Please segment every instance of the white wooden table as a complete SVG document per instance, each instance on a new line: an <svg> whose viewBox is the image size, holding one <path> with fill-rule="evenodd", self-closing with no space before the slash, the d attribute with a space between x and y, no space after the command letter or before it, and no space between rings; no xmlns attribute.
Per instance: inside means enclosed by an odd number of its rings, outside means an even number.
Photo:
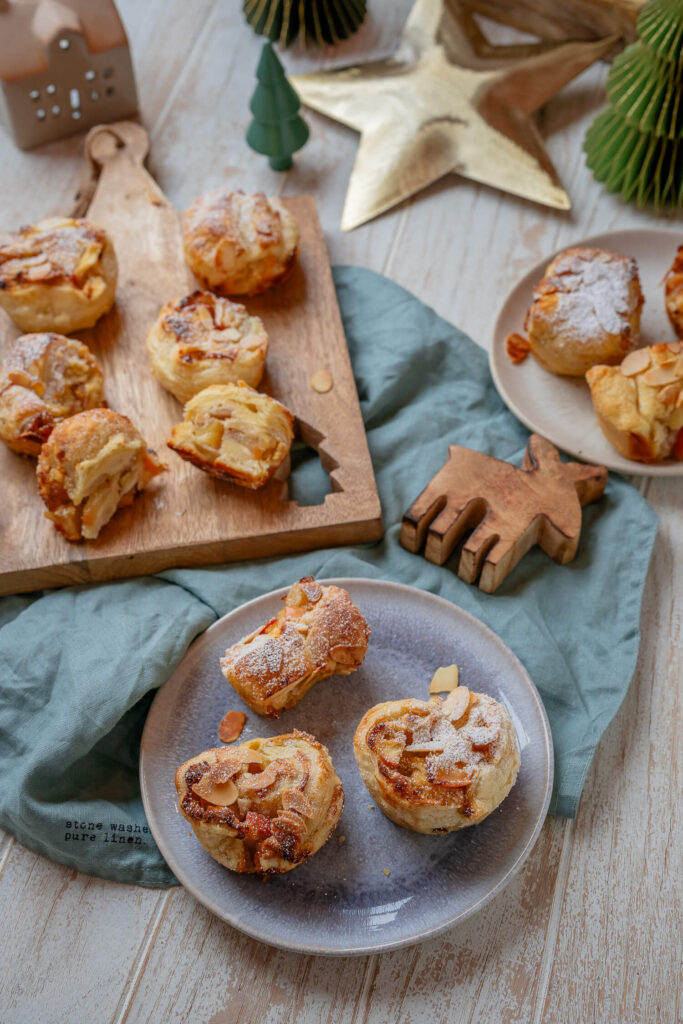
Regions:
<svg viewBox="0 0 683 1024"><path fill-rule="evenodd" d="M549 818L522 872L499 898L460 928L415 948L357 959L331 959L288 954L252 941L213 917L182 889L152 890L109 883L54 865L6 836L0 839L0 1020L2 1024L125 1021L272 1024L399 1024L534 1022L670 1024L680 1020L677 997L680 930L675 887L680 851L676 757L679 696L683 661L683 576L682 481L658 479L639 485L660 516L660 530L644 596L639 667L622 707L599 745L575 821ZM338 224L357 142L353 132L310 113L311 138L290 172L279 176L245 146L244 136L260 43L242 21L237 0L118 0L133 46L144 122L151 132L153 170L167 195L180 207L218 183L274 192L316 194L332 261L369 266L405 286L487 347L497 304L521 275L556 248L596 232L657 224L657 220L608 196L585 169L581 146L584 130L604 98L605 65L590 68L543 110L540 127L574 204L571 214L556 213L456 178L444 180L388 215L347 235ZM23 155L0 131L0 225L6 229L70 206L83 146L78 138ZM370 0L376 18L335 54L336 61L390 50L410 0ZM307 69L306 60L286 56L289 70Z"/></svg>

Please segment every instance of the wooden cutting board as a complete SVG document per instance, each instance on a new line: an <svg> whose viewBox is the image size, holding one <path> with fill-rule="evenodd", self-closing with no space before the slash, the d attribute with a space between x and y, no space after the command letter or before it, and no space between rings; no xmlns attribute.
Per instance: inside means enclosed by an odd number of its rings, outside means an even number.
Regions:
<svg viewBox="0 0 683 1024"><path fill-rule="evenodd" d="M120 510L95 541L75 543L63 539L44 516L35 481L35 460L15 454L0 443L0 594L152 573L173 566L195 566L375 540L382 535L381 509L326 249L313 197L301 196L283 200L299 222L301 232L300 259L290 278L264 295L246 302L248 310L263 318L270 340L266 374L259 388L283 402L297 417L297 436L317 450L333 487L321 505L302 506L287 498L287 484L275 480L256 492L215 480L177 457L165 444L171 428L182 416L182 406L156 382L148 367L144 338L163 304L195 289L197 284L184 263L178 214L142 165L149 147L146 132L139 125L126 122L93 129L86 140L86 153L91 170L81 191L78 212L105 228L113 238L119 262L119 280L115 307L92 329L78 333L100 361L104 371L106 396L110 407L129 416L169 467L130 507ZM334 385L328 393L317 393L310 380L321 368L330 372ZM20 333L1 312L0 341Z"/></svg>

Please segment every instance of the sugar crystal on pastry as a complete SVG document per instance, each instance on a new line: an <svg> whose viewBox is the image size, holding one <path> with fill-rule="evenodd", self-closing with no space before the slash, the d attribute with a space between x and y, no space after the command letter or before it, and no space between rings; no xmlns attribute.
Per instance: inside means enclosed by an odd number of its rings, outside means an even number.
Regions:
<svg viewBox="0 0 683 1024"><path fill-rule="evenodd" d="M240 873L281 874L301 865L320 849L334 831L343 807L344 793L328 750L308 733L295 730L285 735L247 741L239 745L208 750L186 761L176 772L175 781L180 811L190 824L197 838L211 856L225 867Z"/></svg>
<svg viewBox="0 0 683 1024"><path fill-rule="evenodd" d="M361 612L343 588L319 585L312 577L303 577L286 595L284 608L275 617L226 651L221 661L221 670L228 681L253 710L270 717L277 717L282 709L291 707L317 682L330 676L349 674L361 665L366 654L370 630Z"/></svg>

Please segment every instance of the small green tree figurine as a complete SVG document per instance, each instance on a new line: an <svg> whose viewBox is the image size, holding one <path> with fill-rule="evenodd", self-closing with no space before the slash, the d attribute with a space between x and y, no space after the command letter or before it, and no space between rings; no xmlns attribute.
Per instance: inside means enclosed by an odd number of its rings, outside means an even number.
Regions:
<svg viewBox="0 0 683 1024"><path fill-rule="evenodd" d="M615 59L607 79L608 105L597 117L588 130L584 145L588 166L609 191L619 193L625 201L635 200L639 206L683 206L683 0L651 0L642 8L637 24L639 39Z"/></svg>
<svg viewBox="0 0 683 1024"><path fill-rule="evenodd" d="M303 146L308 139L309 131L307 124L299 114L300 102L298 95L287 80L284 70L269 41L264 44L257 71L258 84L251 98L250 107L253 118L247 130L247 142L252 149L269 157L270 166L275 170L284 171L292 166L292 154Z"/></svg>

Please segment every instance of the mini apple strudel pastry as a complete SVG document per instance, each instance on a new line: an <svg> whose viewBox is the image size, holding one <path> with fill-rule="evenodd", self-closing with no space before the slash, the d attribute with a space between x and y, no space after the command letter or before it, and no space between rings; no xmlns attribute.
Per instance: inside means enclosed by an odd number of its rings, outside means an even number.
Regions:
<svg viewBox="0 0 683 1024"><path fill-rule="evenodd" d="M336 586L321 586L310 575L294 584L284 599L285 605L275 618L226 651L220 663L223 675L249 706L259 714L275 718L284 709L292 707L317 682L330 676L350 674L361 665L366 654L370 631L365 619L346 591Z"/></svg>
<svg viewBox="0 0 683 1024"><path fill-rule="evenodd" d="M156 323L148 335L146 344L152 371L161 385L183 404L208 385L237 383L241 380L253 387L258 386L263 374L268 347L268 338L261 319L249 314L244 306L205 292L197 291L176 302L170 302L162 309Z"/></svg>
<svg viewBox="0 0 683 1024"><path fill-rule="evenodd" d="M239 745L208 750L180 765L175 777L180 812L190 824L199 842L216 861L233 871L269 875L285 873L305 863L331 836L343 810L344 792L327 749L307 733L295 731L288 734L264 739L253 739Z"/></svg>
<svg viewBox="0 0 683 1024"><path fill-rule="evenodd" d="M45 333L23 335L7 342L0 386L0 438L16 452L37 456L57 422L86 409L105 406L102 372L95 358L83 343L58 334Z"/></svg>
<svg viewBox="0 0 683 1024"><path fill-rule="evenodd" d="M240 383L235 385L212 385L202 390L185 405L183 421L173 428L167 445L183 458L214 477L253 489L264 486L288 456L293 438L293 416L281 403Z"/></svg>
<svg viewBox="0 0 683 1024"><path fill-rule="evenodd" d="M92 326L113 305L117 280L117 262L112 242L104 230L87 221L67 218L50 218L20 230L11 242L0 246L0 304L23 332L53 331L65 334Z"/></svg>
<svg viewBox="0 0 683 1024"><path fill-rule="evenodd" d="M525 322L530 350L539 363L547 370L560 375L583 376L590 367L599 363L614 365L620 363L626 354L636 348L639 342L640 317L643 299L636 261L632 258L604 250L576 246L562 252L546 267L546 275L534 288L533 301L528 311Z"/></svg>
<svg viewBox="0 0 683 1024"><path fill-rule="evenodd" d="M662 343L637 350L627 356L619 367L594 366L586 375L598 421L604 435L614 448L627 458L646 463L658 462L671 456L676 459L683 459L683 342Z"/></svg>
<svg viewBox="0 0 683 1024"><path fill-rule="evenodd" d="M147 447L140 433L127 417L108 409L95 409L76 414L58 424L41 450L37 468L38 490L47 508L45 515L66 538L73 541L96 538L102 528L112 517L118 508L131 504L136 494L144 489L152 479L166 468Z"/></svg>
<svg viewBox="0 0 683 1024"><path fill-rule="evenodd" d="M459 686L444 700L435 695L426 702L414 698L380 703L364 714L354 736L354 752L363 782L384 813L398 825L425 834L443 834L479 823L501 803L514 785L520 764L520 757L514 726L505 708L492 698Z"/></svg>
<svg viewBox="0 0 683 1024"><path fill-rule="evenodd" d="M278 198L265 196L262 192L251 194L219 188L199 197L183 215L183 233L185 258L192 271L207 289L227 296L246 296L262 292L286 278L295 263L299 242L299 229L295 219Z"/></svg>

